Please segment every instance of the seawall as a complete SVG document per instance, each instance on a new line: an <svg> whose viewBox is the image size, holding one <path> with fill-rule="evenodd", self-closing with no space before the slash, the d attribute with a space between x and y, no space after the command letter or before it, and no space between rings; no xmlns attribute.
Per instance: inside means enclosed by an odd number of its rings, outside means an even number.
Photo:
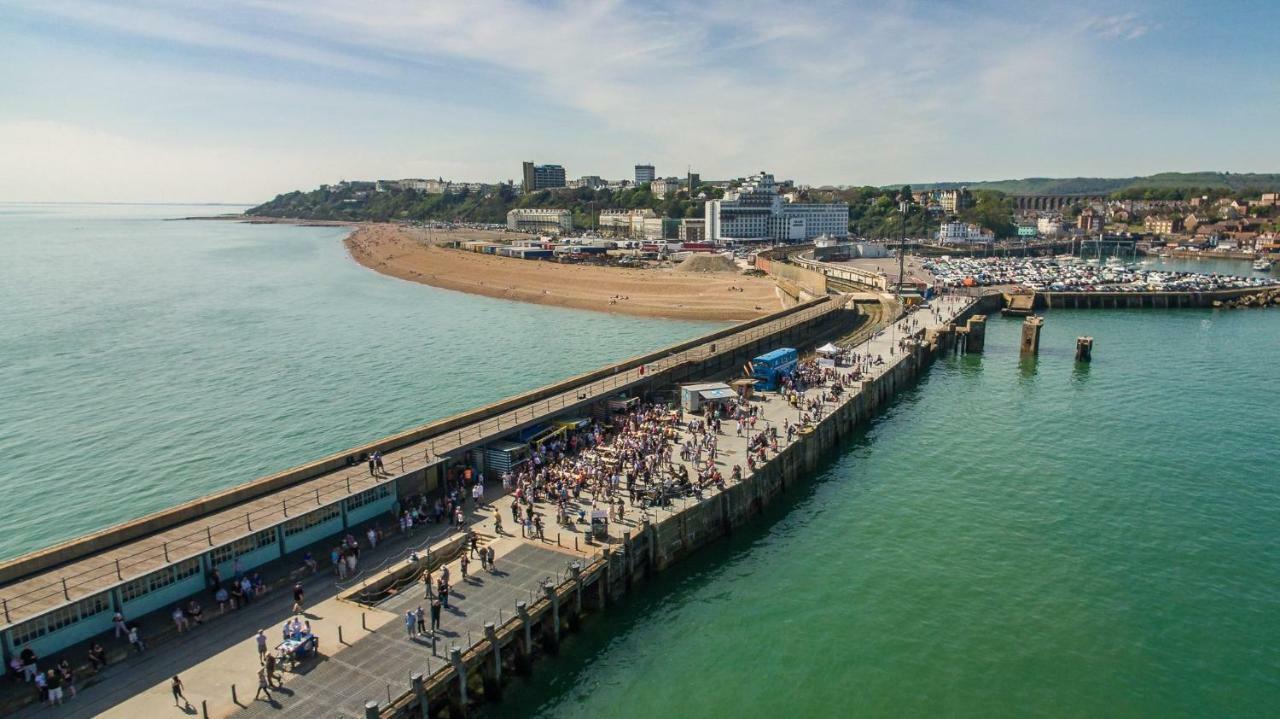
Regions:
<svg viewBox="0 0 1280 719"><path fill-rule="evenodd" d="M865 383L815 425L741 481L653 523L642 524L624 535L620 546L604 547L597 555L580 563L563 582L546 585L533 602L519 602L513 615L501 624L486 624L484 637L468 647L452 647L448 662L429 675L416 674L411 677L411 690L383 706L371 701L366 708L366 717L462 717L473 704L497 700L511 677L533 671L538 658L555 654L564 635L575 630L586 615L604 611L636 585L755 519L791 488L811 478L823 460L906 388L912 385L939 354L955 350L957 334L952 328L926 334L910 351L896 356L886 371ZM999 309L998 295L979 298L956 317L957 326L970 317Z"/></svg>

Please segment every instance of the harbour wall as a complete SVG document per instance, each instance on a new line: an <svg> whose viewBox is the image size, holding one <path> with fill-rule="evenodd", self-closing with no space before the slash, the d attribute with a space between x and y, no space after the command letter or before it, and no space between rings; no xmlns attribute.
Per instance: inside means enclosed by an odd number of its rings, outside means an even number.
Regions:
<svg viewBox="0 0 1280 719"><path fill-rule="evenodd" d="M1168 308L1192 308L1213 307L1215 302L1225 302L1256 294L1267 288L1251 288L1229 289L1200 292L1055 292L1036 292L1036 308L1085 309Z"/></svg>
<svg viewBox="0 0 1280 719"><path fill-rule="evenodd" d="M556 654L563 636L575 630L587 615L603 612L635 586L756 518L789 489L811 478L825 455L839 447L863 424L894 399L899 392L913 384L938 355L955 349L958 332L949 329L930 333L909 352L897 356L886 371L866 383L846 401L742 481L654 523L643 524L623 536L622 544L605 547L596 555L581 562L562 583L544 585L542 594L531 603L518 601L515 613L500 625L487 623L483 637L468 647L456 647L450 650L450 661L429 675L413 674L410 691L383 706L371 701L366 707L366 717L398 718L407 717L463 717L474 704L500 699L503 687L513 676L530 673L537 658ZM974 315L992 312L999 307L999 296L984 296L956 317L955 326Z"/></svg>
<svg viewBox="0 0 1280 719"><path fill-rule="evenodd" d="M738 324L642 355L623 360L585 373L397 434L339 452L309 463L215 493L121 524L0 563L0 583L12 581L95 553L276 491L345 466L348 457L375 451L387 452L482 421L613 375L642 366L684 351L791 315L830 300L824 296L807 302L800 302L779 312ZM420 486L426 473L418 471L410 482L401 482L400 487Z"/></svg>

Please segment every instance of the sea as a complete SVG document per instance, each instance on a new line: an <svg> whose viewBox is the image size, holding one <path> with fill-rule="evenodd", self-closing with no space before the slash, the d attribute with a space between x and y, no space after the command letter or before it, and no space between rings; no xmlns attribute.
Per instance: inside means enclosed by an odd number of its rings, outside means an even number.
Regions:
<svg viewBox="0 0 1280 719"><path fill-rule="evenodd" d="M941 357L916 383L756 521L644 584L562 642L561 650L483 711L489 717L724 717L834 716L1273 717L1280 702L1280 378L1280 310L1190 310L1054 310L1046 313L1039 356L1018 356L1018 319L990 318L984 354ZM0 541L8 556L709 329L702 325L550 309L451 293L376 275L344 256L343 229L164 221L168 217L213 213L209 208L0 206L0 330L0 486L10 506ZM1095 338L1093 362L1073 361L1076 337ZM1196 263L1188 269L1248 273L1248 265Z"/></svg>
<svg viewBox="0 0 1280 719"><path fill-rule="evenodd" d="M0 538L0 560L127 520L625 358L710 331L724 324L669 321L546 307L451 292L380 275L351 261L342 244L349 228L174 219L239 212L244 207L151 205L0 205L0 491L7 506Z"/></svg>

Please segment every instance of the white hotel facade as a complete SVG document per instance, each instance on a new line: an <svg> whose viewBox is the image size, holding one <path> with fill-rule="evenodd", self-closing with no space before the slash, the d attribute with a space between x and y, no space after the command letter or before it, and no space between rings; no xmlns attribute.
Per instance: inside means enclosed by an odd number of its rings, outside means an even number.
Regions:
<svg viewBox="0 0 1280 719"><path fill-rule="evenodd" d="M824 235L840 238L848 236L848 206L844 203L832 203L826 204L785 202L779 193L773 175L762 172L752 176L735 192L728 192L722 200L710 200L705 203L706 238L714 242L740 241L802 242Z"/></svg>

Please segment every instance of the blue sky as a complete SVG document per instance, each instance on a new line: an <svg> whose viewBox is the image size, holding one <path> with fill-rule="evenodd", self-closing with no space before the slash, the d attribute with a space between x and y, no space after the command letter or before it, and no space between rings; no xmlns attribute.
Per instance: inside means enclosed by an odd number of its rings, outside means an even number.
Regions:
<svg viewBox="0 0 1280 719"><path fill-rule="evenodd" d="M768 2L716 0L655 2L250 0L190 1L0 0L0 201L261 201L277 193L347 178L420 177L486 180L517 178L522 159L565 164L569 176L627 177L636 162L653 162L661 174L681 174L690 166L708 179L742 175L763 168L804 183L866 184L1043 176L1123 176L1173 170L1280 171L1279 2Z"/></svg>

